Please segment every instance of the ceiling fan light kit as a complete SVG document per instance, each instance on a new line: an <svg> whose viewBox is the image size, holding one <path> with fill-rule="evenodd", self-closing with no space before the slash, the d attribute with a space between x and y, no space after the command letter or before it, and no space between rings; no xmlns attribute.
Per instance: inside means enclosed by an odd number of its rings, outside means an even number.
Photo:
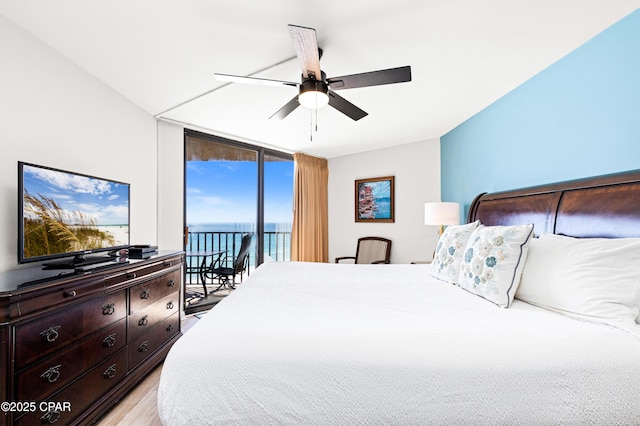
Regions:
<svg viewBox="0 0 640 426"><path fill-rule="evenodd" d="M312 80L305 80L300 84L298 99L299 104L310 109L319 109L329 104L328 85L322 81Z"/></svg>
<svg viewBox="0 0 640 426"><path fill-rule="evenodd" d="M411 81L411 67L407 66L330 78L320 69L320 61L321 51L318 47L315 29L294 25L288 25L289 31L293 46L300 63L302 72L301 82L298 83L224 74L214 74L218 80L254 84L281 86L297 86L300 92L292 99L269 118L283 119L296 109L300 105L315 110L328 105L346 115L355 121L365 117L367 113L334 92L337 90L391 84Z"/></svg>

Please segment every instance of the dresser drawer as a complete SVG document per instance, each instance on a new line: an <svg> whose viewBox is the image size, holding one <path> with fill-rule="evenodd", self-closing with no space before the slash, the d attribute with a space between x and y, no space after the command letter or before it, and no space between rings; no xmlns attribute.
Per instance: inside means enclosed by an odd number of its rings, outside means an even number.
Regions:
<svg viewBox="0 0 640 426"><path fill-rule="evenodd" d="M147 333L130 343L128 348L129 352L129 367L131 371L135 367L161 347L169 340L179 332L179 312L176 312L175 314L161 322Z"/></svg>
<svg viewBox="0 0 640 426"><path fill-rule="evenodd" d="M126 320L122 319L116 323L57 353L51 357L36 364L16 375L16 401L38 401L43 400L54 392L70 382L95 365L113 354L126 345Z"/></svg>
<svg viewBox="0 0 640 426"><path fill-rule="evenodd" d="M179 308L179 292L174 293L166 296L144 310L128 316L129 326L129 341L134 341L153 328L164 319L177 312Z"/></svg>
<svg viewBox="0 0 640 426"><path fill-rule="evenodd" d="M134 286L129 289L130 293L130 314L136 313L142 311L167 295L174 293L178 294L179 288L181 270L177 269L169 273Z"/></svg>
<svg viewBox="0 0 640 426"><path fill-rule="evenodd" d="M18 301L16 309L20 315L26 315L44 309L54 307L59 304L72 302L74 299L78 299L95 294L104 293L105 284L104 277L98 276L88 278L79 282L73 281L61 285L50 290L35 291L27 297L23 297Z"/></svg>
<svg viewBox="0 0 640 426"><path fill-rule="evenodd" d="M115 354L57 393L46 400L58 403L70 402L70 410L56 410L56 406L49 412L40 412L40 402L38 402L38 411L30 413L17 420L16 424L27 426L42 424L67 424L80 415L99 397L107 392L120 382L127 374L127 363L126 348Z"/></svg>
<svg viewBox="0 0 640 426"><path fill-rule="evenodd" d="M107 287L113 286L133 280L139 280L152 275L157 275L169 270L179 268L182 263L181 257L156 262L143 266L135 268L136 267L129 268L125 271L117 274L112 275L106 278L105 282Z"/></svg>
<svg viewBox="0 0 640 426"><path fill-rule="evenodd" d="M81 303L69 305L41 318L15 327L15 360L16 370L20 370L29 364L64 347L71 342L79 340L88 335L125 317L126 313L126 294L124 290L119 292L103 296Z"/></svg>

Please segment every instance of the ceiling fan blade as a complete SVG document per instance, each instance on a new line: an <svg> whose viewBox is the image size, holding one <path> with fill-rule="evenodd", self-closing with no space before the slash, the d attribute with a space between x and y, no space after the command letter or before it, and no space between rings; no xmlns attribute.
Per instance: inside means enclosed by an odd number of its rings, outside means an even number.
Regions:
<svg viewBox="0 0 640 426"><path fill-rule="evenodd" d="M388 69L362 73L336 77L328 78L327 82L332 90L338 90L363 87L398 83L411 81L411 66L401 67Z"/></svg>
<svg viewBox="0 0 640 426"><path fill-rule="evenodd" d="M295 87L299 85L299 83L285 81L265 79L261 78L238 76L225 74L215 73L214 75L217 80L238 83L252 84L272 86L280 87L283 86L291 86Z"/></svg>
<svg viewBox="0 0 640 426"><path fill-rule="evenodd" d="M368 115L368 113L362 110L350 102L338 95L330 91L328 92L329 100L329 105L356 121Z"/></svg>
<svg viewBox="0 0 640 426"><path fill-rule="evenodd" d="M318 80L322 80L320 65L319 51L317 41L316 33L315 29L288 24L291 39L302 70L302 74L304 78L308 78L313 77Z"/></svg>
<svg viewBox="0 0 640 426"><path fill-rule="evenodd" d="M277 119L282 120L292 112L299 106L298 96L296 96L292 99L280 109L269 118L271 119Z"/></svg>

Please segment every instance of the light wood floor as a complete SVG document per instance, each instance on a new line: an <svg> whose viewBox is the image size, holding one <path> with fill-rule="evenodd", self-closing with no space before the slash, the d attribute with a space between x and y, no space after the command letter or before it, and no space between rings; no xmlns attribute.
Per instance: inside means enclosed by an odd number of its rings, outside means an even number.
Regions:
<svg viewBox="0 0 640 426"><path fill-rule="evenodd" d="M157 412L157 391L159 383L162 366L161 364L141 382L103 418L97 424L101 426L161 426L162 424ZM187 316L181 323L183 335L191 326L197 322L198 318L194 316Z"/></svg>

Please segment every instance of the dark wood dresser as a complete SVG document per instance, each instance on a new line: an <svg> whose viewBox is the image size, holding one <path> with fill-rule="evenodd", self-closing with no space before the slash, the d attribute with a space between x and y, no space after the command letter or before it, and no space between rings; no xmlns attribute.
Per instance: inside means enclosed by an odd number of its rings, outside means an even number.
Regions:
<svg viewBox="0 0 640 426"><path fill-rule="evenodd" d="M163 361L171 346L180 336L181 287L184 256L182 252L160 252L146 259L124 259L119 263L81 273L62 274L58 271L44 271L37 267L0 274L0 381L1 425L74 424L89 424L97 421L147 374Z"/></svg>

